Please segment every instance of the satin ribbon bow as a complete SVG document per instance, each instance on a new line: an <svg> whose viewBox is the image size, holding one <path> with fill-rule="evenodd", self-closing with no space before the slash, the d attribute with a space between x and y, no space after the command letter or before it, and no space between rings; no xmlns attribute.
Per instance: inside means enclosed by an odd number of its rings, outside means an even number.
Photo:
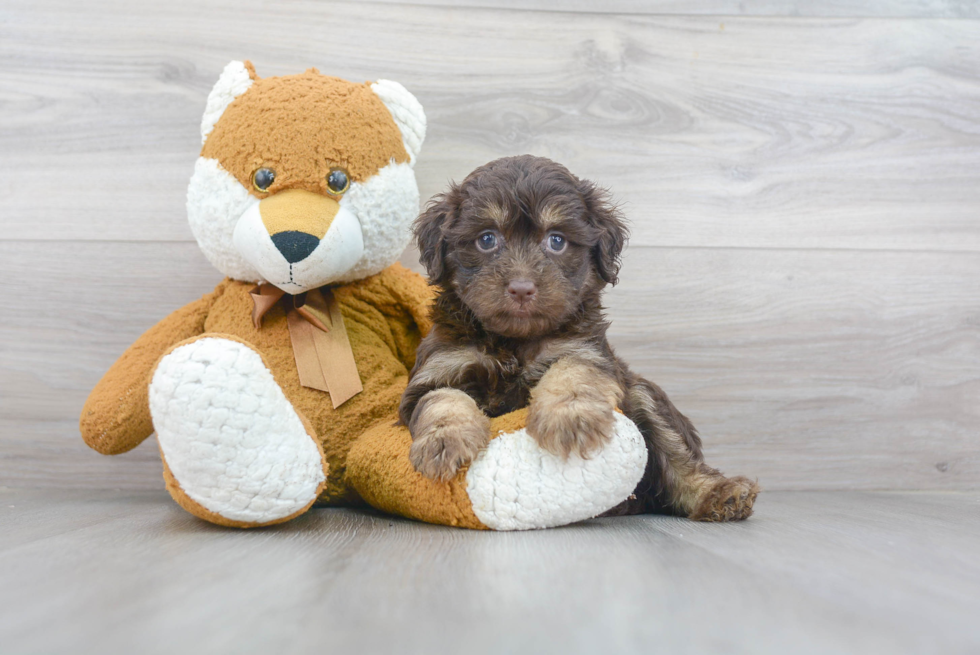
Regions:
<svg viewBox="0 0 980 655"><path fill-rule="evenodd" d="M330 393L334 409L363 390L356 364L338 303L329 288L316 289L297 295L291 295L270 284L261 284L249 291L253 301L252 321L256 329L261 329L263 316L277 304L281 302L286 314L291 343L301 385Z"/></svg>

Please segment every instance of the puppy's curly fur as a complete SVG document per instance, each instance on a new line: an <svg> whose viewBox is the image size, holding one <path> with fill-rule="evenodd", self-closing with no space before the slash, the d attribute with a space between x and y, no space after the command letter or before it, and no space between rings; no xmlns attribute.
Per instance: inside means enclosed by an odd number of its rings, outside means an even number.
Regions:
<svg viewBox="0 0 980 655"><path fill-rule="evenodd" d="M698 432L659 387L634 373L614 353L607 340L600 294L608 284L616 284L622 250L628 237L627 227L605 191L547 159L527 155L496 160L475 170L460 184L433 199L415 224L415 237L431 283L441 288L433 312L434 327L419 347L416 364L401 402L400 419L413 434L412 460L417 470L434 479L448 479L472 459L490 437L485 415L495 416L529 405L528 431L546 450L566 457L573 453L590 456L609 440L617 407L636 423L645 438L649 452L647 471L633 497L609 513L618 514L665 511L701 520L724 521L748 518L759 489L756 483L743 477L727 478L704 462Z"/></svg>

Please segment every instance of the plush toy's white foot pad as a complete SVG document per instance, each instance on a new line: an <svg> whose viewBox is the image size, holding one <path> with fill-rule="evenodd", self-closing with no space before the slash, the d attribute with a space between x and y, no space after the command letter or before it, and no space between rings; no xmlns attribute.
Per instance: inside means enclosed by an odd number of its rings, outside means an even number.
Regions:
<svg viewBox="0 0 980 655"><path fill-rule="evenodd" d="M492 440L471 464L466 476L468 494L476 517L488 527L498 530L522 530L559 526L594 517L614 507L628 498L642 478L647 462L647 451L643 438L635 424L623 415L617 413L613 439L600 451L587 460L575 455L564 460L541 449L525 429L503 434Z"/></svg>
<svg viewBox="0 0 980 655"><path fill-rule="evenodd" d="M264 523L294 515L312 502L324 478L322 454L257 352L240 342L207 336L174 349L162 359L153 376L149 389L150 411L167 466L186 495L206 509L225 518L248 523Z"/></svg>

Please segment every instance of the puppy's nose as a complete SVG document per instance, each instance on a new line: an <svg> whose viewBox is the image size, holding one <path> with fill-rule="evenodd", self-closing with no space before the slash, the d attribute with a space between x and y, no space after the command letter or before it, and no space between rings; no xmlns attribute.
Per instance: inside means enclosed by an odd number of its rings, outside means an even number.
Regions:
<svg viewBox="0 0 980 655"><path fill-rule="evenodd" d="M307 258L316 248L320 244L320 239L313 235L298 231L284 231L276 234L271 237L273 243L287 261L291 264L299 262Z"/></svg>
<svg viewBox="0 0 980 655"><path fill-rule="evenodd" d="M509 295L515 300L521 303L532 300L536 293L536 286L532 281L524 279L519 279L510 281L507 290Z"/></svg>

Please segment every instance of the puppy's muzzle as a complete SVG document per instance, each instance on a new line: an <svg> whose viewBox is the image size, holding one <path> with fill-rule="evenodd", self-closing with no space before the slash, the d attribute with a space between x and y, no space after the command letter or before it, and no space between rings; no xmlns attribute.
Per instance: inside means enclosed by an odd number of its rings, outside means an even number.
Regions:
<svg viewBox="0 0 980 655"><path fill-rule="evenodd" d="M515 279L510 282L507 288L507 292L510 297L517 302L522 305L534 299L537 292L537 287L535 283L528 279Z"/></svg>

